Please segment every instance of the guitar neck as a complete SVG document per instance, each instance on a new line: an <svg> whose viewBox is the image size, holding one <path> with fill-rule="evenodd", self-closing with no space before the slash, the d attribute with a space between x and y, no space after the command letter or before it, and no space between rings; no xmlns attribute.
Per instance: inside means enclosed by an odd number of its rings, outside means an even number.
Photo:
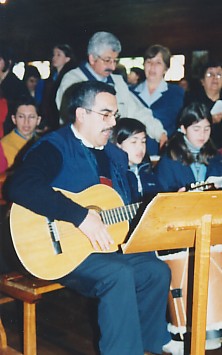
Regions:
<svg viewBox="0 0 222 355"><path fill-rule="evenodd" d="M214 183L204 182L195 182L197 183L193 183L186 185L186 191L209 191L216 190Z"/></svg>
<svg viewBox="0 0 222 355"><path fill-rule="evenodd" d="M130 221L134 218L141 203L130 204L132 205L123 206L107 210L102 210L100 213L100 215L104 224L109 225L114 224L125 221Z"/></svg>

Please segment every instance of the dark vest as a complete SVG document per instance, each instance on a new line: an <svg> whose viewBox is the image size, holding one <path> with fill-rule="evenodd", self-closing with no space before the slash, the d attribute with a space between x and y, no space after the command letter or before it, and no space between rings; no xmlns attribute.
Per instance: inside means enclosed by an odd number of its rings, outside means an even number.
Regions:
<svg viewBox="0 0 222 355"><path fill-rule="evenodd" d="M80 192L93 185L100 183L98 168L95 156L90 150L89 148L85 147L81 141L77 139L72 131L70 126L66 126L43 137L40 141L47 141L54 145L61 153L63 160L63 165L61 170L55 179L51 182L51 186L57 187L63 189L76 193ZM127 170L128 160L126 155L121 150L111 143L109 141L104 148L110 162L110 171L113 188L120 194L125 204L131 203L131 198L130 189L127 176Z"/></svg>

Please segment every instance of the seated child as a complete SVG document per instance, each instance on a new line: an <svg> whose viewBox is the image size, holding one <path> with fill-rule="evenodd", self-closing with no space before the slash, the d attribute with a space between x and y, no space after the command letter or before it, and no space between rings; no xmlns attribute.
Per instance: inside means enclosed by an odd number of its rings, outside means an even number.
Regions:
<svg viewBox="0 0 222 355"><path fill-rule="evenodd" d="M34 141L38 138L35 131L41 120L41 117L39 116L37 107L35 102L32 97L23 97L15 106L14 113L11 117L15 127L10 133L4 136L1 140L1 144L3 149L4 155L7 160L8 169L14 164L16 156L27 143L31 141Z"/></svg>
<svg viewBox="0 0 222 355"><path fill-rule="evenodd" d="M132 191L133 199L137 201L142 199L151 198L160 190L159 185L157 182L156 176L151 163L150 158L146 150L146 141L147 137L146 132L146 127L139 121L135 119L127 118L121 118L117 123L114 129L112 138L114 143L128 154L129 164L129 178L134 183L131 185L135 187L134 191Z"/></svg>

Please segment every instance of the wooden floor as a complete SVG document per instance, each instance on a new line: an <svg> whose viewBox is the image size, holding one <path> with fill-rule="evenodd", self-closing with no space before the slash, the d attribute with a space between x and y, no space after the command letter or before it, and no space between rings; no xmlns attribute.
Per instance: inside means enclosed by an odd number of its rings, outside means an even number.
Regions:
<svg viewBox="0 0 222 355"><path fill-rule="evenodd" d="M43 299L37 304L37 343L38 355L94 355L98 354L94 345L98 337L98 328L96 322L96 306L95 302L78 295L66 289L63 289L52 293L44 295ZM3 323L6 329L9 346L19 351L22 351L22 335L21 326L22 322L21 315L22 313L21 304L12 302L1 306L1 311ZM222 355L222 348L212 351L206 351L206 355Z"/></svg>

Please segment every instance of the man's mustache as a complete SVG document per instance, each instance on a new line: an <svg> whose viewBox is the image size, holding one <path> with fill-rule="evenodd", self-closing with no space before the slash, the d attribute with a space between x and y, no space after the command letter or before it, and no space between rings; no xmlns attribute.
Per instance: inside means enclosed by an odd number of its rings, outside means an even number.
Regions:
<svg viewBox="0 0 222 355"><path fill-rule="evenodd" d="M108 127L110 128L103 129L102 132L111 131L113 131L113 127Z"/></svg>
<svg viewBox="0 0 222 355"><path fill-rule="evenodd" d="M112 73L114 71L111 69L107 69L109 68L105 69L105 72Z"/></svg>

